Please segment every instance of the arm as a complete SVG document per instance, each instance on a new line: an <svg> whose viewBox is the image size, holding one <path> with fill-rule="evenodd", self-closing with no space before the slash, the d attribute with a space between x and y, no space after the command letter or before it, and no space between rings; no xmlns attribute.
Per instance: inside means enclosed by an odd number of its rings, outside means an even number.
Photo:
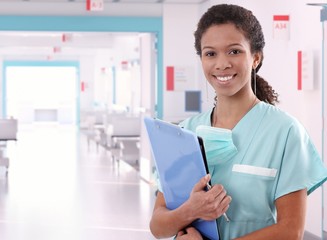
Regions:
<svg viewBox="0 0 327 240"><path fill-rule="evenodd" d="M298 191L290 193L277 199L276 201L277 215L277 223L271 226L261 229L242 237L235 239L236 240L291 240L302 240L303 236L305 221L306 209L307 189L303 189Z"/></svg>
<svg viewBox="0 0 327 240"><path fill-rule="evenodd" d="M151 221L150 222L150 228L153 235L157 238L164 238L171 237L177 234L178 232L186 227L195 220L200 218L206 220L212 220L217 218L227 211L231 198L225 194L226 192L221 185L214 185L210 191L204 191L206 184L210 179L210 175L206 175L195 185L188 200L176 209L172 210L167 209L163 194L160 191L157 196Z"/></svg>

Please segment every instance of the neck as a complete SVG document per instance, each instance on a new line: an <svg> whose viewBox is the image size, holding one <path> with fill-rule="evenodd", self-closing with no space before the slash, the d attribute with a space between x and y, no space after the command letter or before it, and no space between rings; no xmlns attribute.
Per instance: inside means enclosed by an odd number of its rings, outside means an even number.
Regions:
<svg viewBox="0 0 327 240"><path fill-rule="evenodd" d="M231 129L233 129L235 126L259 101L256 96L253 94L250 96L245 98L239 99L229 99L225 98L221 99L218 99L216 106L214 110L212 121L212 125L215 127Z"/></svg>

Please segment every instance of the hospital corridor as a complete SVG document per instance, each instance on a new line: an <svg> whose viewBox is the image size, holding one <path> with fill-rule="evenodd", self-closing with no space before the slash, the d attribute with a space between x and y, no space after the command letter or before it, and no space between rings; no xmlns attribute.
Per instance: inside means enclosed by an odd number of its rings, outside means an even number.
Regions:
<svg viewBox="0 0 327 240"><path fill-rule="evenodd" d="M133 167L122 160L119 164L111 159L110 152L101 147L97 148L93 141L88 147L86 135L78 131L75 127L55 124L41 124L19 126L17 142L7 142L7 153L10 158L10 164L7 175L4 167L1 167L0 180L0 239L7 240L91 240L113 239L138 240L154 239L149 232L148 226L152 210L156 188L140 179L139 174Z"/></svg>
<svg viewBox="0 0 327 240"><path fill-rule="evenodd" d="M278 229L270 236L283 235L304 233L304 240L327 240L327 31L327 1L303 0L295 1L227 0L0 0L0 240L154 240L158 237L174 235L197 219L206 226L203 212L215 212L204 208L194 208L199 201L192 201L195 195L186 186L195 186L190 179L199 180L184 167L194 165L189 162L176 161L190 156L182 146L157 134L158 146L151 137L155 129L164 129L157 125L149 130L145 118L161 120L175 127L193 132L197 150L200 135L203 142L200 165L207 158L207 169L193 168L203 176L209 172L211 178L203 185L211 183L214 191L220 183L226 191L213 197L220 207L228 206L226 213L230 222L218 215L212 216L214 236L220 235L220 240L235 239L276 223L277 213L292 212L292 221L303 222L290 231ZM228 6L234 13L245 11L254 21L248 21L241 14L245 26L233 28L231 20L221 22L215 18L202 25L200 20L209 9L222 9ZM180 205L171 207L169 197L181 204L191 198L182 210L193 217L183 221L184 214L163 216L163 211L156 211L152 225L153 235L148 228L159 188L163 195L158 195L158 203L165 201L168 210ZM161 168L155 149L159 149L159 155L170 169ZM285 196L287 207L277 209L277 203ZM180 129L172 131L173 139L182 136ZM180 169L169 165L169 154ZM200 187L201 193L214 196L215 191L204 192ZM227 14L226 20L235 15ZM186 178L181 180L184 171ZM167 190L171 185L174 191ZM225 14L230 11L219 10Z"/></svg>

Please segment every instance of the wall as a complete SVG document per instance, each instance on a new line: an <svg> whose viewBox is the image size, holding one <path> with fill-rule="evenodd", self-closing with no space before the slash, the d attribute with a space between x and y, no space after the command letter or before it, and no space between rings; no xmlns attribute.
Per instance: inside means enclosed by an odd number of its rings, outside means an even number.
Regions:
<svg viewBox="0 0 327 240"><path fill-rule="evenodd" d="M199 90L201 79L197 79L199 69L197 57L195 53L193 37L193 32L195 31L199 13L199 6L195 4L164 4L163 11L163 20L164 22L163 27L164 37L163 41L164 45L164 90L163 88L164 96L164 119L170 121L177 122L195 113L185 112L184 105L184 98L185 90ZM185 74L185 80L181 81L175 80L174 91L166 91L166 67L171 66L175 68L175 72L179 70L181 74Z"/></svg>
<svg viewBox="0 0 327 240"><path fill-rule="evenodd" d="M327 54L327 25L326 12L326 8L322 11L321 15L325 15L322 17L323 23L323 60L324 58L323 65L322 74L324 79L323 84L322 83L324 89L323 94L323 115L324 119L323 128L324 135L322 139L323 143L325 147L324 148L323 156L326 164L327 162L327 149L326 145L327 137L327 127L326 129L327 123L327 97L326 99L327 87L326 81L327 73L327 60L326 62ZM324 210L323 214L324 218L323 223L323 229L325 233L325 234L327 238L327 183L325 183L323 189L323 196Z"/></svg>

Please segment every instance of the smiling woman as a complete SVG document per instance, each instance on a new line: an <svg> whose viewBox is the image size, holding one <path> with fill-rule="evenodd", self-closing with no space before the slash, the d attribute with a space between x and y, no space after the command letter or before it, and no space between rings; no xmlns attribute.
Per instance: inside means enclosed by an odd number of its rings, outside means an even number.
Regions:
<svg viewBox="0 0 327 240"><path fill-rule="evenodd" d="M195 32L195 47L202 63L204 75L216 93L216 103L212 109L189 118L180 123L182 127L198 133L203 139L211 177L204 177L194 187L189 198L179 207L173 210L167 209L163 193L159 190L150 225L152 233L157 237L165 237L177 235L177 239L204 239L194 230L190 231L189 226L195 219L216 220L221 235L217 239L228 240L233 239L252 240L257 239L274 240L303 239L305 221L307 196L327 180L327 170L305 128L295 118L274 105L278 100L278 96L266 80L257 75L263 61L263 50L265 42L260 23L252 12L240 6L229 4L219 4L209 8L201 18ZM203 190L210 179L213 186L209 191ZM227 143L228 148L220 149L222 143ZM200 134L203 127L207 128L206 134ZM228 215L229 221L222 217L224 213ZM227 139L226 130L232 136Z"/></svg>

